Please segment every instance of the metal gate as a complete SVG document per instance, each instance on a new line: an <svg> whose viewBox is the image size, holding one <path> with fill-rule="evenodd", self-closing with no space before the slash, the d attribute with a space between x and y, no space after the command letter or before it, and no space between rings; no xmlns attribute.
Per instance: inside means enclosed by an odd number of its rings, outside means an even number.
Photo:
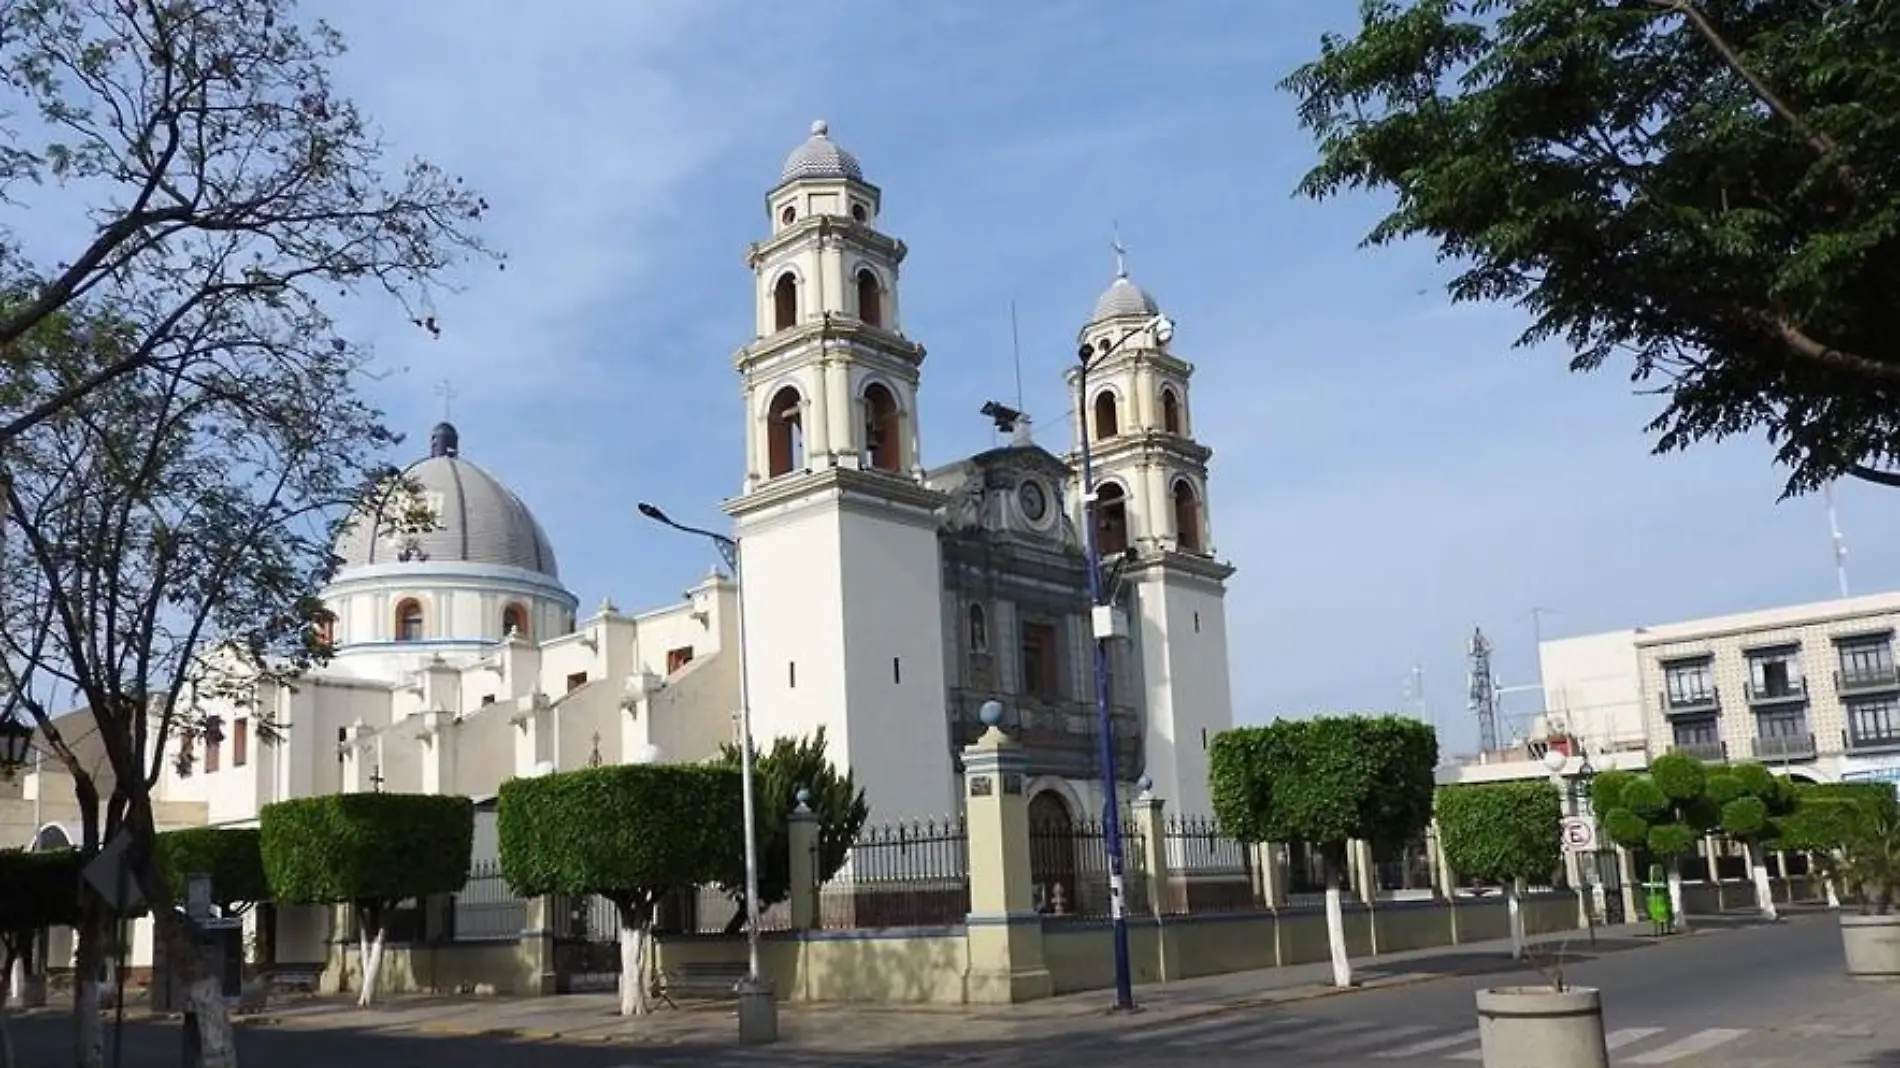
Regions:
<svg viewBox="0 0 1900 1068"><path fill-rule="evenodd" d="M1622 872L1617 850L1611 848L1599 850L1592 855L1593 867L1589 880L1593 888L1593 896L1599 896L1602 903L1601 920L1607 926L1619 925L1628 922L1624 907Z"/></svg>
<svg viewBox="0 0 1900 1068"><path fill-rule="evenodd" d="M574 896L561 899L554 947L557 991L561 993L610 992L617 989L621 967L618 908L610 901L600 896Z"/></svg>

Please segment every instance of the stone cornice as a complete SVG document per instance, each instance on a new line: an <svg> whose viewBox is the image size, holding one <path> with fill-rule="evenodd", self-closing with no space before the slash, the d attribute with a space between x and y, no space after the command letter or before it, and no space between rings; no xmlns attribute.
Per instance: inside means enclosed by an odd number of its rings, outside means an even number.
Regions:
<svg viewBox="0 0 1900 1068"><path fill-rule="evenodd" d="M1096 468L1133 457L1148 459L1159 457L1173 461L1179 465L1204 470L1214 454L1211 448L1189 438L1154 430L1144 430L1123 433L1091 445L1091 457ZM1077 470L1081 469L1080 451L1072 451L1068 461Z"/></svg>
<svg viewBox="0 0 1900 1068"><path fill-rule="evenodd" d="M892 331L870 326L855 318L826 313L822 316L758 339L738 350L732 358L735 369L745 372L760 364L780 358L796 360L806 355L798 350L815 343L841 342L891 359L914 371L923 363L927 353L924 346ZM837 359L838 356L827 353L825 359Z"/></svg>
<svg viewBox="0 0 1900 1068"><path fill-rule="evenodd" d="M798 246L815 242L820 248L851 248L886 260L895 268L907 257L907 244L862 223L827 215L809 216L769 237L747 246L746 264L756 272L768 262Z"/></svg>
<svg viewBox="0 0 1900 1068"><path fill-rule="evenodd" d="M1183 574L1204 583L1217 593L1225 589L1223 584L1237 572L1234 565L1210 556L1173 550L1158 552L1145 549L1138 558L1125 566L1123 574L1135 582L1150 581L1172 574Z"/></svg>
<svg viewBox="0 0 1900 1068"><path fill-rule="evenodd" d="M790 515L811 504L830 503L844 510L904 521L934 531L937 525L937 510L946 502L946 496L907 477L883 472L838 468L822 471L810 471L771 479L752 491L722 504L723 510L737 521L756 519L770 522L767 514L775 510Z"/></svg>

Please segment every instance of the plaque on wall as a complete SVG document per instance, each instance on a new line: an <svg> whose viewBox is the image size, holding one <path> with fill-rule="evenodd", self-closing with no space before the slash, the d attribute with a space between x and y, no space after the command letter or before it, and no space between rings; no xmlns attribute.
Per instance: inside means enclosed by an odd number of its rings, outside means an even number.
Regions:
<svg viewBox="0 0 1900 1068"><path fill-rule="evenodd" d="M993 783L991 777L986 775L979 775L971 778L969 784L969 795L973 797L987 797L993 794Z"/></svg>

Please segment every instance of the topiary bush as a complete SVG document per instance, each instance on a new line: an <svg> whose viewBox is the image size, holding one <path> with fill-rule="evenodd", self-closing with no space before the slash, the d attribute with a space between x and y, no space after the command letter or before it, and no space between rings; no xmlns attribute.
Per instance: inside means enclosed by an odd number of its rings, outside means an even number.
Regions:
<svg viewBox="0 0 1900 1068"><path fill-rule="evenodd" d="M643 1014L649 1010L647 973L654 906L671 890L718 882L744 861L743 787L739 770L717 764L606 766L504 782L499 793L497 823L502 871L511 891L524 897L551 894L600 895L617 905L622 929L621 1007L624 1015Z"/></svg>
<svg viewBox="0 0 1900 1068"><path fill-rule="evenodd" d="M358 1004L372 1003L382 957L388 912L404 900L458 892L465 885L471 862L473 835L473 802L459 796L352 793L295 799L268 805L260 813L260 850L271 899L281 904L349 904L359 923L363 977Z"/></svg>
<svg viewBox="0 0 1900 1068"><path fill-rule="evenodd" d="M1437 790L1436 817L1439 839L1452 871L1485 883L1513 888L1518 881L1535 882L1547 878L1561 863L1562 797L1549 781L1526 781L1446 786Z"/></svg>
<svg viewBox="0 0 1900 1068"><path fill-rule="evenodd" d="M1617 772L1602 773L1592 784L1592 800L1598 820L1614 843L1627 849L1644 849L1666 861L1675 921L1678 929L1687 929L1681 908L1680 857L1692 851L1700 836L1720 825L1721 807L1709 796L1709 772L1701 763L1685 755L1672 753L1654 759L1646 776Z"/></svg>
<svg viewBox="0 0 1900 1068"><path fill-rule="evenodd" d="M157 864L175 902L185 901L189 879L194 875L209 875L214 903L228 915L240 913L251 906L272 899L263 861L260 830L256 828L227 828L205 827L168 831L155 836L154 851Z"/></svg>
<svg viewBox="0 0 1900 1068"><path fill-rule="evenodd" d="M1327 716L1304 720L1280 720L1265 726L1228 729L1217 734L1208 750L1213 806L1223 833L1242 842L1304 842L1319 848L1328 866L1327 914L1336 986L1349 987L1352 981L1344 943L1339 892L1348 841L1356 839L1391 848L1414 839L1432 819L1438 747L1436 733L1428 724L1397 716Z"/></svg>

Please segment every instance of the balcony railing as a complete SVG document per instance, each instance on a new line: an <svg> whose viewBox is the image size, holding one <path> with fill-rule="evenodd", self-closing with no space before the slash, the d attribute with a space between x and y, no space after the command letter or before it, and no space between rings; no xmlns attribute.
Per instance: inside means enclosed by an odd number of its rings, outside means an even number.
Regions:
<svg viewBox="0 0 1900 1068"><path fill-rule="evenodd" d="M1745 693L1748 703L1756 706L1799 702L1807 699L1805 680L1796 679L1770 684L1746 683Z"/></svg>
<svg viewBox="0 0 1900 1068"><path fill-rule="evenodd" d="M1815 735L1811 733L1765 735L1756 737L1754 745L1756 759L1766 762L1806 760L1815 758L1818 752Z"/></svg>
<svg viewBox="0 0 1900 1068"><path fill-rule="evenodd" d="M1717 763L1726 761L1727 757L1726 743L1719 741L1711 742L1679 742L1671 746L1671 752L1683 754L1705 762Z"/></svg>
<svg viewBox="0 0 1900 1068"><path fill-rule="evenodd" d="M1890 690L1900 688L1900 669L1893 667L1865 667L1838 671L1834 675L1836 692L1845 695Z"/></svg>
<svg viewBox="0 0 1900 1068"><path fill-rule="evenodd" d="M1843 749L1848 752L1859 752L1900 750L1900 732L1892 732L1873 734L1856 734L1853 730L1842 731Z"/></svg>
<svg viewBox="0 0 1900 1068"><path fill-rule="evenodd" d="M1704 691L1685 693L1665 692L1660 695L1661 710L1667 715L1700 714L1719 711L1720 705L1718 689L1713 686Z"/></svg>

